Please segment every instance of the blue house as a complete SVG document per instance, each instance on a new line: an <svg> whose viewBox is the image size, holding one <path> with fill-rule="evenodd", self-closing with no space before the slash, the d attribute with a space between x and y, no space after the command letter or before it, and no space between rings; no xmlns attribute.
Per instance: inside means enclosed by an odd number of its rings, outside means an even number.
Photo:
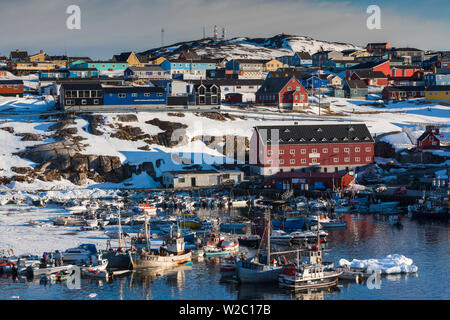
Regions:
<svg viewBox="0 0 450 320"><path fill-rule="evenodd" d="M325 65L325 68L331 71L336 73L344 71L353 66L359 64L358 62L346 60L339 60L335 59L337 60L328 60Z"/></svg>
<svg viewBox="0 0 450 320"><path fill-rule="evenodd" d="M104 87L104 105L122 105L126 106L141 105L167 105L167 97L166 90L161 87Z"/></svg>
<svg viewBox="0 0 450 320"><path fill-rule="evenodd" d="M317 88L321 87L322 88L327 86L328 82L327 75L323 74L317 75L309 75L303 76L300 80L301 84L306 88Z"/></svg>
<svg viewBox="0 0 450 320"><path fill-rule="evenodd" d="M426 86L439 86L450 85L450 73L440 73L436 74L432 73L428 73L423 76L423 80L424 80Z"/></svg>
<svg viewBox="0 0 450 320"><path fill-rule="evenodd" d="M39 78L42 79L64 79L69 77L69 73L68 70L62 69L64 70L58 70L40 71L39 74Z"/></svg>
<svg viewBox="0 0 450 320"><path fill-rule="evenodd" d="M276 59L284 64L291 66L312 66L312 59L311 55L307 52L296 52L291 56L288 55L286 56L277 57Z"/></svg>
<svg viewBox="0 0 450 320"><path fill-rule="evenodd" d="M69 73L68 77L71 78L95 78L99 77L99 71L95 68L71 68L73 69L68 69L68 73Z"/></svg>
<svg viewBox="0 0 450 320"><path fill-rule="evenodd" d="M216 60L207 60L203 59L201 60L166 60L161 63L162 69L169 71L171 75L177 74L181 74L186 75L195 76L199 78L202 77L204 80L206 77L206 70L216 69Z"/></svg>

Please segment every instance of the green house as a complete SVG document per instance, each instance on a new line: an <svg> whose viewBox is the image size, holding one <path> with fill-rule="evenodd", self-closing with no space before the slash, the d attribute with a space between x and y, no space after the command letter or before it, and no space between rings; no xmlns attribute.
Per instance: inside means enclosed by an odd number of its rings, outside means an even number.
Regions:
<svg viewBox="0 0 450 320"><path fill-rule="evenodd" d="M344 83L343 89L345 93L345 97L348 98L363 98L365 99L368 94L368 89L367 85L364 81L360 80L346 80L345 85Z"/></svg>

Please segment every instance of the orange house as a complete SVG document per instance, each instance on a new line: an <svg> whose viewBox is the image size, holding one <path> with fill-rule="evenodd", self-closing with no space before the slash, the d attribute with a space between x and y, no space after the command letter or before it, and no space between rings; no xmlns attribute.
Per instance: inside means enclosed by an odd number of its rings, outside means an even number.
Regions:
<svg viewBox="0 0 450 320"><path fill-rule="evenodd" d="M24 89L23 81L21 80L0 80L0 96L16 96L23 97Z"/></svg>

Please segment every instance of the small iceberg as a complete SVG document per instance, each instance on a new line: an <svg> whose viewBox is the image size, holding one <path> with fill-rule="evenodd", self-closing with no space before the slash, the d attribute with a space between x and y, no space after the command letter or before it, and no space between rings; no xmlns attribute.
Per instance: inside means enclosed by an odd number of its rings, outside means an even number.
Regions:
<svg viewBox="0 0 450 320"><path fill-rule="evenodd" d="M385 257L386 258L376 259L359 260L355 259L351 261L351 262L345 259L340 259L339 262L340 266L347 266L355 268L363 268L369 271L381 271L382 274L414 273L418 271L418 267L413 264L413 260L402 255L396 254L392 254Z"/></svg>

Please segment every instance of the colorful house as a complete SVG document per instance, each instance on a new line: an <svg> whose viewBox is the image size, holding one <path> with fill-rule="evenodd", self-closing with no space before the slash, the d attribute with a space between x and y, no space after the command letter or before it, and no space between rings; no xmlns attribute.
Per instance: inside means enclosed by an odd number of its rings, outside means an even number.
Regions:
<svg viewBox="0 0 450 320"><path fill-rule="evenodd" d="M308 105L308 93L304 87L296 77L281 77L279 78L267 78L255 94L257 104L277 106L276 107L296 110Z"/></svg>
<svg viewBox="0 0 450 320"><path fill-rule="evenodd" d="M336 73L344 71L351 67L356 65L360 63L350 60L341 60L335 59L337 60L332 59L334 60L329 60L326 62L324 67L329 70Z"/></svg>
<svg viewBox="0 0 450 320"><path fill-rule="evenodd" d="M216 62L213 60L206 60L201 60L192 61L182 60L166 60L161 63L161 67L165 70L170 72L171 75L183 75L182 78L185 79L191 78L206 79L206 70L216 69Z"/></svg>
<svg viewBox="0 0 450 320"><path fill-rule="evenodd" d="M0 96L16 96L23 97L24 89L24 85L22 80L0 80Z"/></svg>
<svg viewBox="0 0 450 320"><path fill-rule="evenodd" d="M356 98L360 99L363 98L365 99L368 94L368 88L366 84L363 80L346 80L343 89L345 93L345 97L348 98Z"/></svg>
<svg viewBox="0 0 450 320"><path fill-rule="evenodd" d="M277 60L277 59L273 59L268 61L264 64L264 67L265 71L276 71L281 68L283 67L283 63Z"/></svg>
<svg viewBox="0 0 450 320"><path fill-rule="evenodd" d="M441 74L428 73L423 76L423 79L425 83L425 85L430 86L437 86L435 85L441 86L446 85L450 85L450 68L448 73L439 73Z"/></svg>
<svg viewBox="0 0 450 320"><path fill-rule="evenodd" d="M263 175L270 175L280 172L288 172L296 170L309 171L336 172L355 168L373 163L374 151L374 140L365 124L317 124L313 125L256 126L250 141L250 157L249 161L255 171Z"/></svg>
<svg viewBox="0 0 450 320"><path fill-rule="evenodd" d="M133 52L125 52L118 55L114 55L112 59L112 61L122 63L122 62L126 62L131 67L142 67L149 63L149 58L146 56L138 56Z"/></svg>
<svg viewBox="0 0 450 320"><path fill-rule="evenodd" d="M423 98L425 95L425 86L386 86L382 91L382 96L384 100L398 100L396 101L408 99Z"/></svg>
<svg viewBox="0 0 450 320"><path fill-rule="evenodd" d="M438 138L440 135L440 131L439 127L433 126L426 126L425 132L417 139L417 149L420 150L436 150L440 149L440 139Z"/></svg>
<svg viewBox="0 0 450 320"><path fill-rule="evenodd" d="M32 62L42 62L46 60L46 55L44 51L45 50L40 50L40 52L36 54L28 56L28 60Z"/></svg>
<svg viewBox="0 0 450 320"><path fill-rule="evenodd" d="M149 65L145 67L131 67L127 68L124 72L124 76L125 80L131 80L131 81L143 79L150 80L162 80L171 78L169 70L165 70L161 67L156 65Z"/></svg>
<svg viewBox="0 0 450 320"><path fill-rule="evenodd" d="M357 71L353 72L350 78L352 80L362 80L369 86L387 86L388 84L388 78L383 72L379 71L375 71L361 70L362 71Z"/></svg>
<svg viewBox="0 0 450 320"><path fill-rule="evenodd" d="M124 72L128 67L129 66L127 62L122 62L102 61L78 61L70 64L70 69L96 69L100 72L118 72L116 73Z"/></svg>
<svg viewBox="0 0 450 320"><path fill-rule="evenodd" d="M312 59L311 55L307 52L296 52L292 55L289 55L277 57L277 60L281 62L286 65L294 67L299 66L311 66L312 64Z"/></svg>
<svg viewBox="0 0 450 320"><path fill-rule="evenodd" d="M450 103L450 85L443 85L441 86L431 86L426 88L425 93L425 99L430 102L439 102Z"/></svg>
<svg viewBox="0 0 450 320"><path fill-rule="evenodd" d="M115 106L119 105L124 106L149 105L167 105L167 97L165 89L160 87L144 87L108 86L103 87L104 97L104 105L106 106L111 105Z"/></svg>
<svg viewBox="0 0 450 320"><path fill-rule="evenodd" d="M19 51L17 48L15 51L11 51L9 60L12 61L19 61L24 60L28 58L28 52L26 51Z"/></svg>

